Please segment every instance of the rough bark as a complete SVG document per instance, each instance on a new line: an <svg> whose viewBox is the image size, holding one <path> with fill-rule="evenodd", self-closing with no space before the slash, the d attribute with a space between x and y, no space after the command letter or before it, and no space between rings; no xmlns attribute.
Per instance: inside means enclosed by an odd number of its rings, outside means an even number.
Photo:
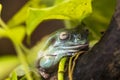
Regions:
<svg viewBox="0 0 120 80"><path fill-rule="evenodd" d="M107 31L105 33L99 42L86 54L84 54L81 56L79 58L76 65L73 76L73 80L120 80L120 0L117 0L117 4L116 9L110 24Z"/></svg>

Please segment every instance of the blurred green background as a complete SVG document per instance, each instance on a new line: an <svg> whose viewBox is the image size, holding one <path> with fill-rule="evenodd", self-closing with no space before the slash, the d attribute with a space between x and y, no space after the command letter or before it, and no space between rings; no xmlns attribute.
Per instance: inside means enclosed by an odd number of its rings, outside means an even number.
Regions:
<svg viewBox="0 0 120 80"><path fill-rule="evenodd" d="M33 46L33 44L34 46L36 42L40 40L43 36L47 35L60 28L63 28L64 26L62 21L58 20L50 20L46 21L42 22L43 23L38 26L40 27L36 27L38 28L33 32L31 40L31 45L27 45L26 42L26 41L23 42L29 47ZM1 2L3 6L2 15L1 15L3 20L6 22L10 19L11 19L14 14L19 10L20 10L20 8L29 0L0 0L0 4ZM7 55L17 55L14 53L16 53L12 44L10 40L8 39L3 38L1 39L0 40L0 53L1 57L3 55L9 54ZM53 0L48 0L49 2Z"/></svg>

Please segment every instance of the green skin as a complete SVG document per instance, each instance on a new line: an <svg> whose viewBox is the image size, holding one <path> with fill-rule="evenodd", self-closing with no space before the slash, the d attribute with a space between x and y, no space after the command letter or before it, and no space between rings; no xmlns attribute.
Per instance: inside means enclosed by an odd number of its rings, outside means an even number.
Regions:
<svg viewBox="0 0 120 80"><path fill-rule="evenodd" d="M87 32L83 30L82 31L77 29L71 30L65 29L61 29L63 30L60 30L56 32L46 41L46 45L43 50L44 51L40 51L39 54L37 65L37 66L40 72L41 71L43 71L43 73L46 69L48 73L49 71L49 69L54 66L58 64L61 58L65 57L66 56L71 56L75 54L77 52L82 50L87 47L88 47ZM41 74L41 72L40 73L41 75L45 75L43 74Z"/></svg>

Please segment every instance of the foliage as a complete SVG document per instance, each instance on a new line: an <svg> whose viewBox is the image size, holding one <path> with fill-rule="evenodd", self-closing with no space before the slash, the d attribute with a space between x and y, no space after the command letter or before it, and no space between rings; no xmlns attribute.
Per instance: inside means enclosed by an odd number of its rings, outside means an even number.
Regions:
<svg viewBox="0 0 120 80"><path fill-rule="evenodd" d="M1 80L6 77L7 77L8 73L10 73L13 68L14 70L14 66L15 67L19 64L19 60L14 56L8 56L4 57L0 57L0 66L1 64L0 69L0 80Z"/></svg>
<svg viewBox="0 0 120 80"><path fill-rule="evenodd" d="M34 59L30 59L33 60L33 61L29 61L28 57L29 58L34 56L29 56L35 54L34 57L35 59L38 49L38 47L36 47L41 45L42 44L36 45L35 46L35 47L31 49L26 48L22 42L26 34L29 38L30 37L33 31L34 31L38 24L39 24L45 20L52 19L61 19L65 21L65 24L66 28L74 28L79 24L80 24L82 20L87 26L90 32L90 38L92 41L97 40L101 37L101 36L100 32L105 30L107 27L109 23L111 17L113 13L115 5L115 1L113 0L94 0L93 3L93 12L92 14L91 0L30 0L6 23L4 23L4 22L1 18L2 5L0 5L0 39L3 38L7 38L11 40L17 53L19 59L21 64L25 67L22 68L25 70L26 76L28 80L32 80L31 73L29 73L29 71L28 66L32 64L28 62L34 62L34 60ZM4 66L8 66L2 63L6 62L9 59L11 59L11 62L15 64L11 65L10 66L10 70L16 66L19 62L18 59L17 59L13 57L3 57L5 58L1 61L2 57L0 60L0 65L5 65L0 68L1 69L5 69L6 73L2 74L5 75L8 73ZM13 74L13 79L17 80L16 78L16 74ZM0 78L1 80L4 76L0 76ZM26 25L23 25L23 23L26 23ZM49 1L49 3L47 2ZM8 64L7 62L6 64ZM28 14L25 14L26 13ZM14 62L15 61L17 62ZM1 75L1 72L0 74Z"/></svg>

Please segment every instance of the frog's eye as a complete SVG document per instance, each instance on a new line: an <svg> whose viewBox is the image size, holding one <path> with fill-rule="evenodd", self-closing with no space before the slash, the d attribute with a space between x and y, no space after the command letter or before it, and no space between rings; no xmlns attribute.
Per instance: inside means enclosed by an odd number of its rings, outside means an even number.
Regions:
<svg viewBox="0 0 120 80"><path fill-rule="evenodd" d="M63 40L67 39L69 36L68 32L61 32L59 36L60 39Z"/></svg>

